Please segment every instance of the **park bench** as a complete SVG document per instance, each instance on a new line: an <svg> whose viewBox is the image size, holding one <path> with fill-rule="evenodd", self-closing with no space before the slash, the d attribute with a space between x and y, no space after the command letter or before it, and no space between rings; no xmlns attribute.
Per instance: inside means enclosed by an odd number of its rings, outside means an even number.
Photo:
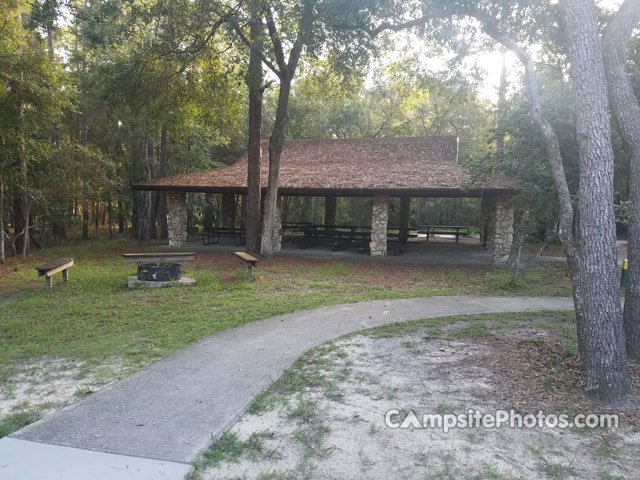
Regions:
<svg viewBox="0 0 640 480"><path fill-rule="evenodd" d="M248 266L248 280L253 282L253 270L256 266L258 262L258 259L252 256L245 252L234 252L234 254Z"/></svg>
<svg viewBox="0 0 640 480"><path fill-rule="evenodd" d="M63 281L68 282L68 269L74 265L73 258L60 258L46 264L36 267L39 276L46 276L46 285L48 288L52 288L52 276L58 272L62 272L63 276Z"/></svg>

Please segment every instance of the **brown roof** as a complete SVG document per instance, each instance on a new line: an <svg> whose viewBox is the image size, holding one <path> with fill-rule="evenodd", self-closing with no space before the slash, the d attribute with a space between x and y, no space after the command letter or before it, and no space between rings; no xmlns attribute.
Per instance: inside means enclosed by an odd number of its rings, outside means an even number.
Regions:
<svg viewBox="0 0 640 480"><path fill-rule="evenodd" d="M384 193L394 196L471 196L512 194L516 186L515 180L503 176L479 177L473 175L457 162L458 138L451 136L431 137L377 138L338 140L286 140L281 157L279 191L284 195L325 195L362 196L377 193ZM136 190L151 190L246 193L247 156L245 152L233 165L204 171L146 181L133 186ZM268 173L268 142L263 140L262 183L266 188Z"/></svg>

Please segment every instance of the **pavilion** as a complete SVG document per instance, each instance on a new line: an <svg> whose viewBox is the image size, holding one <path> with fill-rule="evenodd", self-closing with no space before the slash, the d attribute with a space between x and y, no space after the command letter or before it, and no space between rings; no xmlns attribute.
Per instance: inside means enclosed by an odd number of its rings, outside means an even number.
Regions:
<svg viewBox="0 0 640 480"><path fill-rule="evenodd" d="M497 262L504 260L509 253L513 238L515 180L501 175L481 176L473 174L458 163L458 138L454 136L376 138L325 140L286 140L281 157L279 196L368 197L373 198L370 252L372 256L385 256L387 251L387 232L390 197L400 197L406 206L411 197L460 197L481 199L481 236ZM247 195L247 153L231 165L198 172L150 180L133 185L133 189L167 192L169 246L185 247L187 239L187 217L186 192L197 192ZM261 178L264 192L268 176L268 158L263 158ZM268 150L268 141L263 142L263 157Z"/></svg>

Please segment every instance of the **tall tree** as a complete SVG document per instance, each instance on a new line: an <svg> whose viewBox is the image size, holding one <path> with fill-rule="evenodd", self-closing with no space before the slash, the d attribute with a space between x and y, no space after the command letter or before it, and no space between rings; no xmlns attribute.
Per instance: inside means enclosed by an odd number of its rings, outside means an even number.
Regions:
<svg viewBox="0 0 640 480"><path fill-rule="evenodd" d="M617 402L623 401L633 388L627 365L621 307L618 295L616 233L613 205L613 155L606 83L600 38L595 8L591 0L560 0L560 8L571 67L571 77L574 85L578 141L580 157L580 238L582 270L580 275L581 293L584 297L582 315L582 360L586 373L586 391L596 393L608 401Z"/></svg>
<svg viewBox="0 0 640 480"><path fill-rule="evenodd" d="M635 360L640 360L640 106L634 93L627 68L628 48L630 37L640 21L640 0L626 0L608 26L604 38L604 55L609 95L612 111L621 136L630 157L629 199L630 203L630 215L628 227L628 244L629 274L624 307L624 328L627 356Z"/></svg>
<svg viewBox="0 0 640 480"><path fill-rule="evenodd" d="M311 39L312 30L314 21L316 0L302 0L301 11L296 21L298 26L295 31L287 59L282 37L282 30L278 29L274 12L270 6L265 5L265 16L268 33L275 58L275 64L270 63L272 69L279 79L279 90L276 116L269 142L269 173L267 189L265 197L263 227L261 243L261 253L268 258L276 252L276 238L279 234L278 215L278 191L280 164L280 160L285 138L288 108L292 82L296 73L303 49ZM281 17L282 22L288 20ZM281 16L285 12L279 12Z"/></svg>
<svg viewBox="0 0 640 480"><path fill-rule="evenodd" d="M246 250L253 253L259 253L261 244L260 240L261 228L261 172L262 152L261 147L262 125L263 79L262 59L264 54L264 28L261 14L262 10L260 0L252 0L250 7L250 55L246 80L249 95L248 118L249 122L248 129L248 167L247 178L248 190L246 198L247 202L246 213Z"/></svg>

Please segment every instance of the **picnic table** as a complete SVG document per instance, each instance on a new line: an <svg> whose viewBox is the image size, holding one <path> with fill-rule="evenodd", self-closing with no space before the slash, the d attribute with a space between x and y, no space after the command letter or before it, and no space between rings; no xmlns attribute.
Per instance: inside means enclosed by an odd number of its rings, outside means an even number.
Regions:
<svg viewBox="0 0 640 480"><path fill-rule="evenodd" d="M305 226L295 227L297 232L302 232L304 236L296 236L290 238L299 241L299 247L302 249L311 248L320 244L328 246L334 251L343 250L354 246L360 253L368 252L371 239L371 228L352 225L326 225L308 224ZM407 232L409 231L392 228L388 230L388 244L390 250L395 256L406 253L407 239L417 237L417 234Z"/></svg>
<svg viewBox="0 0 640 480"><path fill-rule="evenodd" d="M469 235L469 226L441 225L423 225L425 226L419 226L418 234L426 234L426 241L428 242L430 235L453 235L456 239L456 243L459 243L459 239L460 235Z"/></svg>
<svg viewBox="0 0 640 480"><path fill-rule="evenodd" d="M244 245L246 238L246 229L238 227L215 227L211 229L206 229L197 234L202 238L202 245L210 245L219 243L221 237L230 238L234 238L234 245L237 246Z"/></svg>

